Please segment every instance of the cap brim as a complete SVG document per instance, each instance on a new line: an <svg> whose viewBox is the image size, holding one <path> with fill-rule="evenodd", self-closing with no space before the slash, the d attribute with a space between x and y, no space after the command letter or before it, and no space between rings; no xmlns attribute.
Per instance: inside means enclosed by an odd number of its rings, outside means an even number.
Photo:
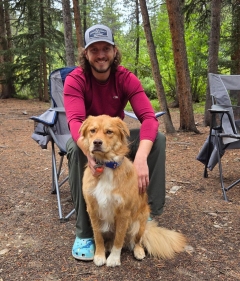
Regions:
<svg viewBox="0 0 240 281"><path fill-rule="evenodd" d="M113 42L108 40L100 39L99 40L97 39L95 40L93 40L86 45L85 44L85 49L91 45L92 44L98 42L105 42L110 44L114 46L116 44Z"/></svg>

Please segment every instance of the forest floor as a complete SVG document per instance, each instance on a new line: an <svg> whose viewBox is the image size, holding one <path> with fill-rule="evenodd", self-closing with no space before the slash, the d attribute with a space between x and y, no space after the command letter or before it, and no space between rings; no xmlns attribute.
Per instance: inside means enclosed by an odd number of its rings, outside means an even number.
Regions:
<svg viewBox="0 0 240 281"><path fill-rule="evenodd" d="M209 128L203 127L203 115L195 115L195 121L201 134L177 132L171 135L166 134L167 141L166 156L166 205L163 214L156 218L160 225L184 233L188 240L188 246L185 252L177 255L174 259L166 261L148 256L141 262L134 259L133 254L127 250L123 250L121 259L122 265L115 268L97 267L91 262L83 262L75 260L71 255L72 244L75 238L75 216L73 215L67 223L59 223L56 196L51 194L51 146L43 151L31 137L34 127L34 122L29 119L32 115L39 115L50 106L46 103L32 100L28 101L14 99L0 100L0 204L0 281L75 281L79 280L88 281L141 281L150 280L199 281L208 280L215 281L219 280L230 281L240 280L240 191L238 186L228 191L229 202L224 202L219 181L218 166L213 169L208 178L203 178L203 164L196 160L197 155L207 137ZM233 150L226 152L223 158L224 169L226 180L231 180L239 176L240 151ZM73 207L70 198L69 186L63 189L63 213L70 211ZM175 129L179 128L179 110L173 109L171 114ZM139 126L138 122L126 118L126 122L131 126ZM164 127L161 123L160 130L164 133Z"/></svg>

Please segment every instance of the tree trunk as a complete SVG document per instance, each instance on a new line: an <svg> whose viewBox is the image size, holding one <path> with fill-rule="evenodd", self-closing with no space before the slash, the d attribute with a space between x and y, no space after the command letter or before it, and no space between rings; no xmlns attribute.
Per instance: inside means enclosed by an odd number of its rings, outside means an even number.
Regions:
<svg viewBox="0 0 240 281"><path fill-rule="evenodd" d="M81 51L81 48L84 47L83 42L82 30L81 19L79 3L79 0L73 0L73 4L74 18L76 31L77 43L78 51Z"/></svg>
<svg viewBox="0 0 240 281"><path fill-rule="evenodd" d="M173 126L170 114L167 104L166 98L163 85L162 82L161 76L159 70L159 66L158 62L154 43L150 24L148 12L145 0L139 0L140 4L143 21L145 35L146 37L149 54L151 63L153 77L155 82L157 94L161 108L161 110L166 112L167 113L163 116L166 133L174 133L175 131L174 127Z"/></svg>
<svg viewBox="0 0 240 281"><path fill-rule="evenodd" d="M138 76L138 72L139 56L140 41L139 34L139 4L138 0L135 0L135 8L136 24L136 46L135 63L135 68L134 73L137 77Z"/></svg>
<svg viewBox="0 0 240 281"><path fill-rule="evenodd" d="M208 63L208 73L218 73L218 57L220 38L220 27L221 5L222 0L212 0L211 3L211 26L209 42ZM212 105L209 87L208 78L207 80L207 84L206 101L205 106L204 121L204 125L206 126L210 126L210 114L208 110L209 109L211 108L211 103Z"/></svg>
<svg viewBox="0 0 240 281"><path fill-rule="evenodd" d="M48 88L47 71L46 52L45 40L44 21L44 15L43 0L40 0L40 26L42 42L42 51L40 63L43 66L41 67L40 67L43 80L43 99L46 103L47 102L49 101Z"/></svg>
<svg viewBox="0 0 240 281"><path fill-rule="evenodd" d="M180 130L189 131L193 131L199 133L197 129L195 124L192 103L192 99L190 81L190 77L187 59L187 55L185 42L184 35L184 21L182 11L182 5L181 0L166 0L167 7L169 20L170 29L172 40L173 51L175 68L176 69L177 87L179 101L180 119Z"/></svg>
<svg viewBox="0 0 240 281"><path fill-rule="evenodd" d="M70 7L70 0L62 0L63 15L64 33L65 44L66 56L66 65L69 66L73 66L75 65L74 46L72 36L72 21Z"/></svg>
<svg viewBox="0 0 240 281"><path fill-rule="evenodd" d="M12 59L12 56L10 51L11 45L11 34L10 30L9 19L8 2L6 1L0 0L0 52L3 51L7 51L7 53L5 54L1 54L0 57L0 81L3 83L0 83L0 97L1 99L12 98L15 93L15 88L12 79L12 74L5 70L7 64L11 63Z"/></svg>
<svg viewBox="0 0 240 281"><path fill-rule="evenodd" d="M232 8L233 12L232 13L233 17L232 18L232 36L231 34L232 40L232 50L233 50L231 58L233 62L233 66L231 68L231 74L240 74L240 20L239 22L240 14L240 0L235 0L237 1L233 1Z"/></svg>
<svg viewBox="0 0 240 281"><path fill-rule="evenodd" d="M87 30L87 10L86 12L87 8L87 0L83 0L83 5L82 3L83 11L83 29L85 35L85 31Z"/></svg>

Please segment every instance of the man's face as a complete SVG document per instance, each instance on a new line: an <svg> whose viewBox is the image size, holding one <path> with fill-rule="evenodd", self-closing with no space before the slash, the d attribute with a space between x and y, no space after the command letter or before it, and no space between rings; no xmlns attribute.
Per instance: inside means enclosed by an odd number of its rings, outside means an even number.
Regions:
<svg viewBox="0 0 240 281"><path fill-rule="evenodd" d="M85 53L86 57L90 64L92 68L93 72L100 73L105 73L110 72L110 69L112 65L117 52L116 48L112 45L106 42L99 42L91 44L86 50Z"/></svg>

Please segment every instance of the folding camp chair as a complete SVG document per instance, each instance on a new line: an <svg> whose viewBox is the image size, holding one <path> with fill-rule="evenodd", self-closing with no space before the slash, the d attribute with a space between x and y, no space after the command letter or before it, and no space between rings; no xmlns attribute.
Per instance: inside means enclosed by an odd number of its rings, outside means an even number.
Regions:
<svg viewBox="0 0 240 281"><path fill-rule="evenodd" d="M63 162L64 156L66 156L66 144L70 137L71 137L66 118L63 101L63 87L66 76L76 67L66 67L55 70L51 73L49 79L50 88L51 104L51 108L39 116L32 116L31 119L39 123L32 136L33 139L39 143L42 148L46 148L47 143L51 140L52 154L52 193L56 193L57 197L59 217L61 222L67 221L74 212L75 210L70 211L66 216L63 216L62 211L62 206L61 202L60 189L63 184L69 180L67 175L63 180L59 181ZM59 149L58 153L60 157L59 165L57 166L55 147ZM137 119L136 115L132 112L124 111L127 116ZM155 114L157 118L166 113L164 112L158 112Z"/></svg>
<svg viewBox="0 0 240 281"><path fill-rule="evenodd" d="M51 141L52 171L52 188L51 193L57 195L57 199L58 207L59 218L61 222L67 221L70 217L75 211L73 208L67 215L63 216L61 197L60 193L60 189L68 180L68 175L64 179L60 179L62 171L64 157L67 153L66 148L66 142L70 139L71 135L68 126L65 113L63 102L63 87L66 76L76 67L66 67L55 70L51 73L49 77L50 92L51 102L51 108L39 116L33 116L30 118L38 123L38 124L32 136L33 139L39 143L42 148L46 148L48 142ZM57 165L57 160L56 147L59 151L58 152L59 158Z"/></svg>
<svg viewBox="0 0 240 281"><path fill-rule="evenodd" d="M207 169L212 170L218 162L219 169L220 181L224 199L228 201L226 192L239 183L240 178L227 186L224 181L223 170L221 159L227 149L240 149L240 98L240 75L222 75L209 73L208 79L209 79L210 94L212 98L212 105L210 110L211 116L211 122L209 135L198 156L197 160L201 161L205 165L204 172L204 177L207 178L208 174Z"/></svg>

